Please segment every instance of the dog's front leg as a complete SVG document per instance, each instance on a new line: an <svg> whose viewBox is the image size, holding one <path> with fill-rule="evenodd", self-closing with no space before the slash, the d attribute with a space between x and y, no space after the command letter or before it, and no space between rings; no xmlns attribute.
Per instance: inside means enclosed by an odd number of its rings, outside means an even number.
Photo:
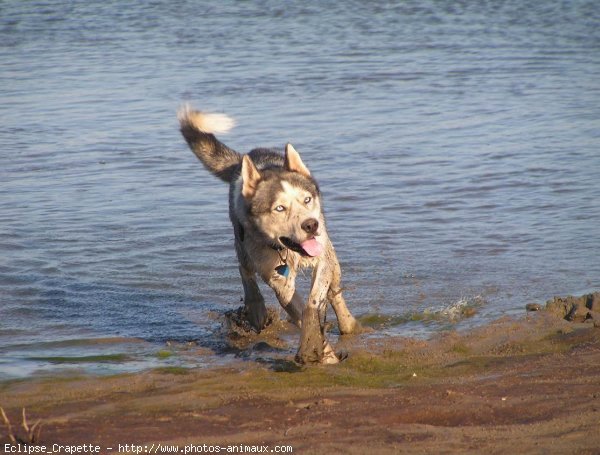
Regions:
<svg viewBox="0 0 600 455"><path fill-rule="evenodd" d="M337 258L334 253L333 259L332 280L327 296L336 314L341 335L355 333L359 333L362 329L359 323L350 312L346 305L345 301L342 295L341 283L341 269Z"/></svg>
<svg viewBox="0 0 600 455"><path fill-rule="evenodd" d="M290 276L286 278L278 274L273 275L266 280L268 285L273 289L280 304L287 313L292 323L299 327L301 326L303 306L302 298L298 294L295 289L295 274L290 273Z"/></svg>
<svg viewBox="0 0 600 455"><path fill-rule="evenodd" d="M333 349L325 339L324 327L321 321L320 315L326 308L326 300L329 287L331 283L332 275L331 271L327 265L323 263L319 263L314 269L311 289L308 301L303 311L302 316L301 338L299 351L296 356L296 360L300 363L336 363L339 361L335 355Z"/></svg>

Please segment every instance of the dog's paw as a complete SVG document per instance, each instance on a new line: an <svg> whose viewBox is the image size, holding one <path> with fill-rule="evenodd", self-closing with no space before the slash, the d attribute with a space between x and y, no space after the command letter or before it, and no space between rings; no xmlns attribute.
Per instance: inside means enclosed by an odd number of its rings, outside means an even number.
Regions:
<svg viewBox="0 0 600 455"><path fill-rule="evenodd" d="M256 332L256 333L260 333L269 323L268 316L266 309L264 311L254 312L247 312L246 318L249 323Z"/></svg>
<svg viewBox="0 0 600 455"><path fill-rule="evenodd" d="M323 364L327 365L336 364L340 362L340 360L335 353L332 352L331 354L327 355L322 359L320 363Z"/></svg>
<svg viewBox="0 0 600 455"><path fill-rule="evenodd" d="M334 351L333 348L329 342L325 341L324 344L323 353L323 357L320 362L320 363L325 364L336 364L340 362L340 360Z"/></svg>
<svg viewBox="0 0 600 455"><path fill-rule="evenodd" d="M343 335L356 335L366 333L370 333L374 331L371 327L366 327L361 325L359 321L354 318L351 322L344 324L339 324L340 334Z"/></svg>
<svg viewBox="0 0 600 455"><path fill-rule="evenodd" d="M308 350L304 350L300 349L297 353L294 359L297 364L303 365L318 364L322 363L322 356L315 350L312 351Z"/></svg>
<svg viewBox="0 0 600 455"><path fill-rule="evenodd" d="M347 351L343 351L336 353L328 341L323 341L323 346L322 350L316 349L307 351L300 349L296 355L295 359L296 363L303 365L312 364L317 364L330 365L339 363L348 357Z"/></svg>
<svg viewBox="0 0 600 455"><path fill-rule="evenodd" d="M243 306L234 310L230 310L224 313L227 326L231 332L243 336L252 333L260 334L262 330L263 330L272 324L277 316L276 312L266 309L248 313L250 312Z"/></svg>

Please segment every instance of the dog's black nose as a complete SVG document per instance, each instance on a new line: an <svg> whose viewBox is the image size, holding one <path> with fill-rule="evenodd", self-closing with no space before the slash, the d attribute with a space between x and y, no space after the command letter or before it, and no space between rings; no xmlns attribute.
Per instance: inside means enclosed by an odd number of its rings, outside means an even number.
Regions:
<svg viewBox="0 0 600 455"><path fill-rule="evenodd" d="M317 219L311 218L304 221L301 226L302 229L309 234L316 234L317 231L319 227L319 223Z"/></svg>

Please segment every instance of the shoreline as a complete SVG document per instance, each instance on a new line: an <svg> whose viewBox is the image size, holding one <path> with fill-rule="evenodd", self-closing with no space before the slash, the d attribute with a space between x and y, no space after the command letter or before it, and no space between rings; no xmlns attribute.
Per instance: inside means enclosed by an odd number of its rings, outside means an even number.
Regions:
<svg viewBox="0 0 600 455"><path fill-rule="evenodd" d="M506 317L463 333L446 332L425 340L401 337L370 338L342 337L337 346L348 350L351 356L339 365L300 367L286 358L270 358L268 351L261 360L240 360L229 366L197 369L166 368L137 373L103 376L36 378L0 382L0 403L11 422L14 435L24 441L28 438L21 425L23 407L30 425L40 419L39 444L98 444L102 453L111 453L107 447L128 444L143 446L160 443L178 446L210 444L225 445L246 444L292 447L295 453L329 453L339 451L354 453L376 450L380 453L425 452L465 453L492 450L497 453L517 452L598 453L600 434L597 430L600 420L600 329L594 321L566 321L562 313L549 305L547 309L516 318ZM0 443L11 443L5 426L0 425Z"/></svg>

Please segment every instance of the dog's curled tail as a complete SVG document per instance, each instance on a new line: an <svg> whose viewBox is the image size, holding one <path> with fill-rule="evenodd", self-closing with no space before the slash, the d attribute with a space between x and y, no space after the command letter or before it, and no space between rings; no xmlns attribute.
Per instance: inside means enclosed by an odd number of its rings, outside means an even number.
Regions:
<svg viewBox="0 0 600 455"><path fill-rule="evenodd" d="M210 172L226 182L231 182L234 178L237 169L242 160L242 156L216 139L214 133L224 133L231 129L235 123L232 119L224 114L205 113L194 110L187 104L180 108L177 115L180 123L180 130L190 148Z"/></svg>

